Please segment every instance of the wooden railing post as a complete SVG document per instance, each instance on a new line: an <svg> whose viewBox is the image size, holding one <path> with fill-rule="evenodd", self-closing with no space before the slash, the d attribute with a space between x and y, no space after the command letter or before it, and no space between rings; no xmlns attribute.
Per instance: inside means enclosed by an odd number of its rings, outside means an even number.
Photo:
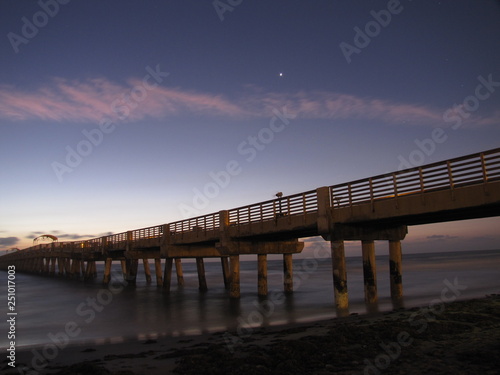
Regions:
<svg viewBox="0 0 500 375"><path fill-rule="evenodd" d="M393 173L393 182L394 196L397 197L398 197L398 193L397 178L397 174L395 173Z"/></svg>
<svg viewBox="0 0 500 375"><path fill-rule="evenodd" d="M126 247L126 251L130 251L132 249L133 235L133 231L127 231L126 234L126 240L127 242Z"/></svg>
<svg viewBox="0 0 500 375"><path fill-rule="evenodd" d="M316 189L317 201L318 219L317 223L318 231L320 235L326 235L330 234L331 230L330 225L330 218L332 214L332 205L330 189L329 187L321 187Z"/></svg>
<svg viewBox="0 0 500 375"><path fill-rule="evenodd" d="M481 153L480 156L481 162L481 166L483 178L483 182L485 183L488 182L488 178L486 166L485 162L484 153Z"/></svg>
<svg viewBox="0 0 500 375"><path fill-rule="evenodd" d="M422 167L419 167L418 172L419 170L419 174L420 192L423 193L425 189L424 179L423 172L423 171Z"/></svg>

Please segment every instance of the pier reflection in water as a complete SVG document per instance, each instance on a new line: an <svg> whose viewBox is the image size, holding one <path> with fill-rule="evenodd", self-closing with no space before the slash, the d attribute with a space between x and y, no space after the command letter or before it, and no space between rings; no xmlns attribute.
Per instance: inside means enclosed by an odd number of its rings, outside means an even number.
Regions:
<svg viewBox="0 0 500 375"><path fill-rule="evenodd" d="M334 306L330 259L319 260L313 272L299 272L305 263L300 259L294 259L294 293L283 294L283 260L270 260L268 268L269 293L267 297L259 297L256 290L257 284L256 261L241 261L241 299L229 299L220 271L220 262L205 262L208 291L199 292L196 262L183 262L184 276L184 286L178 287L174 280L170 293L166 294L153 283L148 285L140 272L135 286L122 286L120 264L114 265L115 281L104 289L99 280L90 283L24 274L17 274L18 346L40 345L50 342L49 335L64 331L66 322L74 322L80 330L72 342L116 342L132 339L152 339L162 336L179 336L226 330L243 335L250 334L255 327L333 318L337 315ZM423 254L404 255L404 303L406 307L427 305L441 296L446 280L467 288L460 290L460 299L482 296L493 293L499 293L498 272L500 264L500 251L479 251L475 252ZM367 306L364 300L363 264L361 258L347 258L348 275L349 313L361 313L392 310L394 306L390 296L389 264L387 256L376 257L378 303ZM7 346L6 337L1 337L0 346ZM6 280L8 273L1 271L0 278ZM2 281L1 288L5 288L7 283Z"/></svg>

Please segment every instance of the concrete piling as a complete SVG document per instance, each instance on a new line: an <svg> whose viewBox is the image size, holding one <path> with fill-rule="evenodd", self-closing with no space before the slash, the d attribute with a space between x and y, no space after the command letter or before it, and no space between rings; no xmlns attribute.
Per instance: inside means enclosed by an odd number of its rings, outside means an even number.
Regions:
<svg viewBox="0 0 500 375"><path fill-rule="evenodd" d="M265 254L258 254L258 295L261 296L267 296L268 292L267 271L267 255Z"/></svg>
<svg viewBox="0 0 500 375"><path fill-rule="evenodd" d="M123 278L125 280L127 280L127 263L125 259L120 260L122 272Z"/></svg>
<svg viewBox="0 0 500 375"><path fill-rule="evenodd" d="M364 284L365 302L368 304L373 304L377 302L377 282L376 273L375 250L374 240L363 240L362 243L362 254L363 266Z"/></svg>
<svg viewBox="0 0 500 375"><path fill-rule="evenodd" d="M64 263L65 273L66 277L71 277L72 270L71 265L71 260L70 258L66 258L64 259Z"/></svg>
<svg viewBox="0 0 500 375"><path fill-rule="evenodd" d="M108 285L111 279L111 271L113 258L106 258L104 268L103 285Z"/></svg>
<svg viewBox="0 0 500 375"><path fill-rule="evenodd" d="M333 276L335 304L338 315L345 315L348 311L348 305L347 274L345 258L344 240L337 240L335 241L331 241L332 269Z"/></svg>
<svg viewBox="0 0 500 375"><path fill-rule="evenodd" d="M196 257L196 262L198 275L199 285L199 290L203 292L207 291L208 290L206 280L205 270L204 263L204 259L200 257L198 257L197 259Z"/></svg>
<svg viewBox="0 0 500 375"><path fill-rule="evenodd" d="M166 258L165 263L163 281L163 288L166 293L170 292L171 281L173 258Z"/></svg>
<svg viewBox="0 0 500 375"><path fill-rule="evenodd" d="M150 266L147 258L144 258L143 260L143 264L145 275L146 280L147 284L150 284L152 280Z"/></svg>
<svg viewBox="0 0 500 375"><path fill-rule="evenodd" d="M64 269L65 259L61 257L58 257L57 260L57 273L59 276L63 276L64 274Z"/></svg>
<svg viewBox="0 0 500 375"><path fill-rule="evenodd" d="M84 280L87 281L91 280L94 278L95 270L95 261L91 260L87 261L84 277Z"/></svg>
<svg viewBox="0 0 500 375"><path fill-rule="evenodd" d="M60 257L58 257L57 260L57 262L58 276L62 276L64 273L64 258Z"/></svg>
<svg viewBox="0 0 500 375"><path fill-rule="evenodd" d="M224 284L226 290L229 290L230 286L230 277L229 262L228 257L221 257L221 261L222 269Z"/></svg>
<svg viewBox="0 0 500 375"><path fill-rule="evenodd" d="M97 278L97 272L96 261L92 261L92 277L93 279Z"/></svg>
<svg viewBox="0 0 500 375"><path fill-rule="evenodd" d="M49 274L52 276L56 275L55 274L56 268L56 258L51 258L50 261L51 265L50 263L50 270Z"/></svg>
<svg viewBox="0 0 500 375"><path fill-rule="evenodd" d="M127 275L126 280L129 284L130 285L135 285L136 283L136 279L138 267L138 259L127 259L126 262L126 267Z"/></svg>
<svg viewBox="0 0 500 375"><path fill-rule="evenodd" d="M72 265L71 274L73 278L78 279L80 278L80 261L77 259L73 259L72 261Z"/></svg>
<svg viewBox="0 0 500 375"><path fill-rule="evenodd" d="M292 254L283 254L284 279L284 290L285 294L288 294L293 292L293 261Z"/></svg>
<svg viewBox="0 0 500 375"><path fill-rule="evenodd" d="M239 255L231 255L230 258L230 287L229 292L230 298L240 298L240 262Z"/></svg>
<svg viewBox="0 0 500 375"><path fill-rule="evenodd" d="M163 285L163 281L161 263L161 258L156 258L154 259L155 263L155 270L157 286L161 287Z"/></svg>
<svg viewBox="0 0 500 375"><path fill-rule="evenodd" d="M183 272L182 263L180 258L175 258L175 263L177 279L177 283L180 287L184 286L184 281Z"/></svg>
<svg viewBox="0 0 500 375"><path fill-rule="evenodd" d="M402 278L402 256L401 241L389 241L389 256L390 266L389 264L390 272L390 279L391 297L394 301L398 302L402 299L403 295Z"/></svg>

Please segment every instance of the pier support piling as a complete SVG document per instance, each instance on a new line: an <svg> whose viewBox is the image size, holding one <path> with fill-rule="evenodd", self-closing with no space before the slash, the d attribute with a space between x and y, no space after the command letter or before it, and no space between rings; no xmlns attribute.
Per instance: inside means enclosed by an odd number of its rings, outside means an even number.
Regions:
<svg viewBox="0 0 500 375"><path fill-rule="evenodd" d="M267 254L258 254L258 295L261 296L267 296L268 292L267 271Z"/></svg>
<svg viewBox="0 0 500 375"><path fill-rule="evenodd" d="M56 258L51 258L50 261L51 262L50 269L50 273L48 273L52 276L56 275L55 274L56 268Z"/></svg>
<svg viewBox="0 0 500 375"><path fill-rule="evenodd" d="M231 255L230 258L230 274L231 272L230 281L230 288L229 292L230 298L240 298L240 262L239 255Z"/></svg>
<svg viewBox="0 0 500 375"><path fill-rule="evenodd" d="M293 292L293 261L292 254L283 254L284 279L284 290L285 294L288 294Z"/></svg>
<svg viewBox="0 0 500 375"><path fill-rule="evenodd" d="M88 260L87 263L85 273L85 279L86 281L93 280L96 276L97 275L96 270L96 265L94 260Z"/></svg>
<svg viewBox="0 0 500 375"><path fill-rule="evenodd" d="M71 277L72 270L71 265L71 259L69 258L64 258L64 262L65 274L66 277Z"/></svg>
<svg viewBox="0 0 500 375"><path fill-rule="evenodd" d="M348 301L347 278L347 274L345 258L344 240L336 240L331 242L332 268L333 277L334 293L336 310L338 315L345 315L348 311Z"/></svg>
<svg viewBox="0 0 500 375"><path fill-rule="evenodd" d="M184 285L183 270L182 265L181 258L175 258L175 263L177 279L177 283L179 287L185 286Z"/></svg>
<svg viewBox="0 0 500 375"><path fill-rule="evenodd" d="M165 263L164 273L163 280L163 290L167 293L171 292L170 291L171 281L172 272L173 258L166 258Z"/></svg>
<svg viewBox="0 0 500 375"><path fill-rule="evenodd" d="M377 293L376 263L375 260L375 246L373 240L362 240L362 256L363 264L364 286L365 302L368 304L375 304L378 298Z"/></svg>
<svg viewBox="0 0 500 375"><path fill-rule="evenodd" d="M125 280L127 280L127 264L126 260L121 260L120 263L121 261L121 266L123 278Z"/></svg>
<svg viewBox="0 0 500 375"><path fill-rule="evenodd" d="M111 279L111 274L112 260L114 259L110 258L106 258L104 268L103 285L108 285Z"/></svg>
<svg viewBox="0 0 500 375"><path fill-rule="evenodd" d="M138 267L138 259L127 259L126 262L126 275L127 273L126 281L127 281L129 285L135 285L136 283L136 279Z"/></svg>
<svg viewBox="0 0 500 375"><path fill-rule="evenodd" d="M57 260L58 272L58 276L61 277L64 273L64 258L60 257L58 257Z"/></svg>
<svg viewBox="0 0 500 375"><path fill-rule="evenodd" d="M155 270L157 286L161 287L163 285L163 281L161 263L161 258L156 258L154 259L155 263Z"/></svg>
<svg viewBox="0 0 500 375"><path fill-rule="evenodd" d="M199 285L199 290L203 292L207 291L208 290L206 280L205 270L204 263L204 259L200 257L198 257L197 259L196 257L196 262L198 275Z"/></svg>
<svg viewBox="0 0 500 375"><path fill-rule="evenodd" d="M92 261L92 270L91 268L92 273L91 275L93 279L97 278L97 272L96 261Z"/></svg>
<svg viewBox="0 0 500 375"><path fill-rule="evenodd" d="M395 301L398 306L403 296L402 279L402 256L401 241L389 241L389 257L390 279L391 297L394 303Z"/></svg>
<svg viewBox="0 0 500 375"><path fill-rule="evenodd" d="M150 266L147 258L144 258L143 260L143 264L145 275L146 280L147 284L150 284L152 280Z"/></svg>
<svg viewBox="0 0 500 375"><path fill-rule="evenodd" d="M85 270L84 274L83 272L83 277L84 281L87 281L91 279L91 261L87 261L87 263L85 266L85 262L82 262L82 265Z"/></svg>
<svg viewBox="0 0 500 375"><path fill-rule="evenodd" d="M221 261L222 269L224 284L226 290L229 290L230 286L230 277L229 262L228 257L221 257Z"/></svg>
<svg viewBox="0 0 500 375"><path fill-rule="evenodd" d="M72 271L71 273L73 278L78 279L80 278L80 261L77 259L73 259L72 262Z"/></svg>

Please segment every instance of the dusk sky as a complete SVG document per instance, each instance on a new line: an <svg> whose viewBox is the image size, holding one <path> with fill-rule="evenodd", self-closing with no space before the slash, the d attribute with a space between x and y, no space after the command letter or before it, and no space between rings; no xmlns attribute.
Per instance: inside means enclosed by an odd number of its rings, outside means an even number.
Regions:
<svg viewBox="0 0 500 375"><path fill-rule="evenodd" d="M280 191L286 195L495 148L500 146L500 2L491 0L391 1L247 0L147 0L48 0L32 1L0 0L0 250L30 247L35 236L45 233L57 235L61 241L90 238L169 222L271 199ZM438 251L500 248L499 218L410 227L402 251ZM443 137L432 140L435 129L443 129ZM346 255L357 252L353 244Z"/></svg>

